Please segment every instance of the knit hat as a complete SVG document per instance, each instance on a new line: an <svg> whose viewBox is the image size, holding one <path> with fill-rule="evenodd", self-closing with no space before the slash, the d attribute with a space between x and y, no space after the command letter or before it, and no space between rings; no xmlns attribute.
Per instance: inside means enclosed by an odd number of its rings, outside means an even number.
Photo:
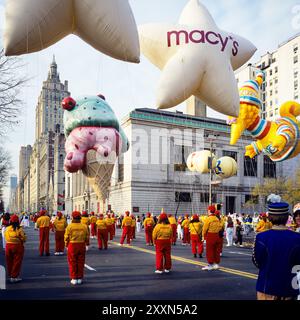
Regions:
<svg viewBox="0 0 300 320"><path fill-rule="evenodd" d="M78 211L73 211L72 216L74 219L78 219L81 218L81 213Z"/></svg>
<svg viewBox="0 0 300 320"><path fill-rule="evenodd" d="M87 217L88 215L87 211L83 211L82 214L82 216Z"/></svg>
<svg viewBox="0 0 300 320"><path fill-rule="evenodd" d="M19 217L15 214L11 216L10 219L10 223L18 223L19 221Z"/></svg>
<svg viewBox="0 0 300 320"><path fill-rule="evenodd" d="M267 217L267 214L265 213L260 213L260 215L259 216L263 218L263 217Z"/></svg>
<svg viewBox="0 0 300 320"><path fill-rule="evenodd" d="M149 212L145 215L147 215L147 217L151 217L151 213Z"/></svg>
<svg viewBox="0 0 300 320"><path fill-rule="evenodd" d="M168 217L172 217L172 214L168 214Z"/></svg>
<svg viewBox="0 0 300 320"><path fill-rule="evenodd" d="M208 206L207 210L211 212L211 213L215 213L216 210L214 205L209 205L211 206Z"/></svg>
<svg viewBox="0 0 300 320"><path fill-rule="evenodd" d="M197 214L195 214L192 216L192 220L199 220L199 218Z"/></svg>
<svg viewBox="0 0 300 320"><path fill-rule="evenodd" d="M128 211L126 211L125 214L127 216L129 216L130 212Z"/></svg>
<svg viewBox="0 0 300 320"><path fill-rule="evenodd" d="M189 214L185 214L185 218L189 218Z"/></svg>
<svg viewBox="0 0 300 320"><path fill-rule="evenodd" d="M91 212L90 215L93 216L96 214L93 212Z"/></svg>
<svg viewBox="0 0 300 320"><path fill-rule="evenodd" d="M39 213L40 215L41 216L45 215L47 211L43 209L42 210L41 209Z"/></svg>
<svg viewBox="0 0 300 320"><path fill-rule="evenodd" d="M262 85L264 77L263 73L258 73L255 80L246 81L240 89L239 91L240 93L240 103L243 103L252 105L260 109L261 109L262 104L260 99L259 92L260 86Z"/></svg>
<svg viewBox="0 0 300 320"><path fill-rule="evenodd" d="M167 220L168 218L166 213L161 213L159 217L161 221L163 220Z"/></svg>
<svg viewBox="0 0 300 320"><path fill-rule="evenodd" d="M101 214L100 213L99 218L103 218L104 216L105 215Z"/></svg>
<svg viewBox="0 0 300 320"><path fill-rule="evenodd" d="M280 202L278 203L270 203L268 206L268 214L271 215L275 215L273 216L280 215L289 215L289 204L284 202Z"/></svg>
<svg viewBox="0 0 300 320"><path fill-rule="evenodd" d="M57 215L58 217L62 217L62 212L59 212L58 210Z"/></svg>

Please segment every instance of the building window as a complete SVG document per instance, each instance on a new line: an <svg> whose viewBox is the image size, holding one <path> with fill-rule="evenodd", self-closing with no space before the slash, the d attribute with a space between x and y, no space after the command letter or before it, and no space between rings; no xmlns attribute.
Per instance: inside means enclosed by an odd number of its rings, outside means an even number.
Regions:
<svg viewBox="0 0 300 320"><path fill-rule="evenodd" d="M222 156L227 156L232 158L236 161L237 161L237 157L238 153L234 151L229 151L223 150L222 154L224 155Z"/></svg>
<svg viewBox="0 0 300 320"><path fill-rule="evenodd" d="M258 204L259 202L259 198L258 196L254 196L247 194L245 196L245 203L249 202L249 201L253 203L254 204Z"/></svg>
<svg viewBox="0 0 300 320"><path fill-rule="evenodd" d="M119 159L118 164L118 182L123 182L124 180L124 158L123 154L121 154L118 159Z"/></svg>
<svg viewBox="0 0 300 320"><path fill-rule="evenodd" d="M294 99L297 100L298 100L299 97L297 93L295 96L294 94Z"/></svg>
<svg viewBox="0 0 300 320"><path fill-rule="evenodd" d="M275 84L278 84L278 77L276 77L275 80Z"/></svg>
<svg viewBox="0 0 300 320"><path fill-rule="evenodd" d="M266 154L264 157L264 178L276 178L276 163L271 160Z"/></svg>
<svg viewBox="0 0 300 320"><path fill-rule="evenodd" d="M245 157L244 160L244 176L249 177L257 177L257 159L256 157L251 159L250 157Z"/></svg>
<svg viewBox="0 0 300 320"><path fill-rule="evenodd" d="M298 63L298 56L295 56L294 59L294 64Z"/></svg>
<svg viewBox="0 0 300 320"><path fill-rule="evenodd" d="M192 197L190 192L175 192L175 202L192 202Z"/></svg>
<svg viewBox="0 0 300 320"><path fill-rule="evenodd" d="M269 115L271 119L273 116L273 111L270 111Z"/></svg>
<svg viewBox="0 0 300 320"><path fill-rule="evenodd" d="M298 89L298 80L295 80L294 83L294 90L297 91Z"/></svg>
<svg viewBox="0 0 300 320"><path fill-rule="evenodd" d="M187 146L179 145L175 145L175 148L174 171L186 171L187 167L186 160L192 150L191 147Z"/></svg>
<svg viewBox="0 0 300 320"><path fill-rule="evenodd" d="M209 193L200 193L200 202L203 203L209 203ZM212 194L212 203L216 203L217 201L217 196L216 194Z"/></svg>
<svg viewBox="0 0 300 320"><path fill-rule="evenodd" d="M295 44L293 47L294 54L297 54L298 52L298 44Z"/></svg>
<svg viewBox="0 0 300 320"><path fill-rule="evenodd" d="M272 76L273 72L272 68L270 71L270 76Z"/></svg>
<svg viewBox="0 0 300 320"><path fill-rule="evenodd" d="M298 69L294 69L294 78L297 78L298 76Z"/></svg>
<svg viewBox="0 0 300 320"><path fill-rule="evenodd" d="M270 91L270 96L274 95L273 94L273 91L271 89Z"/></svg>
<svg viewBox="0 0 300 320"><path fill-rule="evenodd" d="M271 87L273 85L273 81L271 79L270 84Z"/></svg>
<svg viewBox="0 0 300 320"><path fill-rule="evenodd" d="M278 108L276 108L275 111L275 115L278 115Z"/></svg>
<svg viewBox="0 0 300 320"><path fill-rule="evenodd" d="M278 73L278 67L275 67L275 73Z"/></svg>
<svg viewBox="0 0 300 320"><path fill-rule="evenodd" d="M272 61L272 63L275 63L276 62L276 58L273 58Z"/></svg>

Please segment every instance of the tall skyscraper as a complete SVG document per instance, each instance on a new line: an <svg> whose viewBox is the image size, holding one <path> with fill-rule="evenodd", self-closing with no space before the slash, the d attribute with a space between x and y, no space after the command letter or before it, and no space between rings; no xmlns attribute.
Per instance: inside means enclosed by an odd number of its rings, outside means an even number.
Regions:
<svg viewBox="0 0 300 320"><path fill-rule="evenodd" d="M30 157L32 153L32 146L30 145L26 145L28 146L22 146L20 150L19 157L19 183L23 180L29 168L30 162Z"/></svg>
<svg viewBox="0 0 300 320"><path fill-rule="evenodd" d="M61 107L61 102L65 97L71 95L68 91L68 81L61 82L55 58L54 56L48 74L47 80L43 82L42 90L38 99L38 103L36 108L35 141L30 162L30 189L28 193L30 196L30 209L33 211L38 210L42 207L49 209L52 198L51 200L49 194L53 193L54 169L54 145L55 137L63 133L63 111Z"/></svg>

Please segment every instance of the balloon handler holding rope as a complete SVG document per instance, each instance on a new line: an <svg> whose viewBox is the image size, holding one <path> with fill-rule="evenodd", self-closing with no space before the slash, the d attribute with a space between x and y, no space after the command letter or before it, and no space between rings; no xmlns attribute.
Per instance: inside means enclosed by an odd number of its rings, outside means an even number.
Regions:
<svg viewBox="0 0 300 320"><path fill-rule="evenodd" d="M247 129L256 141L246 147L246 151L245 155L252 158L262 152L269 156L274 162L280 162L297 156L300 152L299 135L300 137L299 128L300 124L296 117L300 115L300 106L297 102L291 101L285 102L280 108L280 118L273 121L268 121L260 118L261 102L259 98L259 89L263 82L263 74L259 73L254 81L246 81L240 91L240 110L238 118L229 118L228 123L231 127L231 139L230 144L233 145L237 143L243 132Z"/></svg>
<svg viewBox="0 0 300 320"><path fill-rule="evenodd" d="M64 110L64 127L66 139L65 147L66 155L64 166L66 171L73 173L81 169L88 179L100 199L104 202L107 198L112 174L116 159L120 154L127 151L129 147L129 142L118 121L112 109L105 100L105 96L99 95L97 96L87 96L77 99L77 101L70 97L65 98L62 102L62 106Z"/></svg>

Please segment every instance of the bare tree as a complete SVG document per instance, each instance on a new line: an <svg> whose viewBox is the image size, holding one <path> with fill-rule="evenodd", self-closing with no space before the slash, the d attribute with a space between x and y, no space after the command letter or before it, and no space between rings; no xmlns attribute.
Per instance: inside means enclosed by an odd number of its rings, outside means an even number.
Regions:
<svg viewBox="0 0 300 320"><path fill-rule="evenodd" d="M22 75L21 70L23 66L21 62L20 58L14 57L5 57L3 48L0 52L0 135L4 134L5 130L12 127L13 125L18 123L18 117L20 113L20 109L22 101L19 99L21 89L27 81L26 77Z"/></svg>
<svg viewBox="0 0 300 320"><path fill-rule="evenodd" d="M12 168L11 163L11 158L9 154L5 151L3 147L0 146L0 196L2 193L2 189L5 185L7 181L9 173L9 170Z"/></svg>

